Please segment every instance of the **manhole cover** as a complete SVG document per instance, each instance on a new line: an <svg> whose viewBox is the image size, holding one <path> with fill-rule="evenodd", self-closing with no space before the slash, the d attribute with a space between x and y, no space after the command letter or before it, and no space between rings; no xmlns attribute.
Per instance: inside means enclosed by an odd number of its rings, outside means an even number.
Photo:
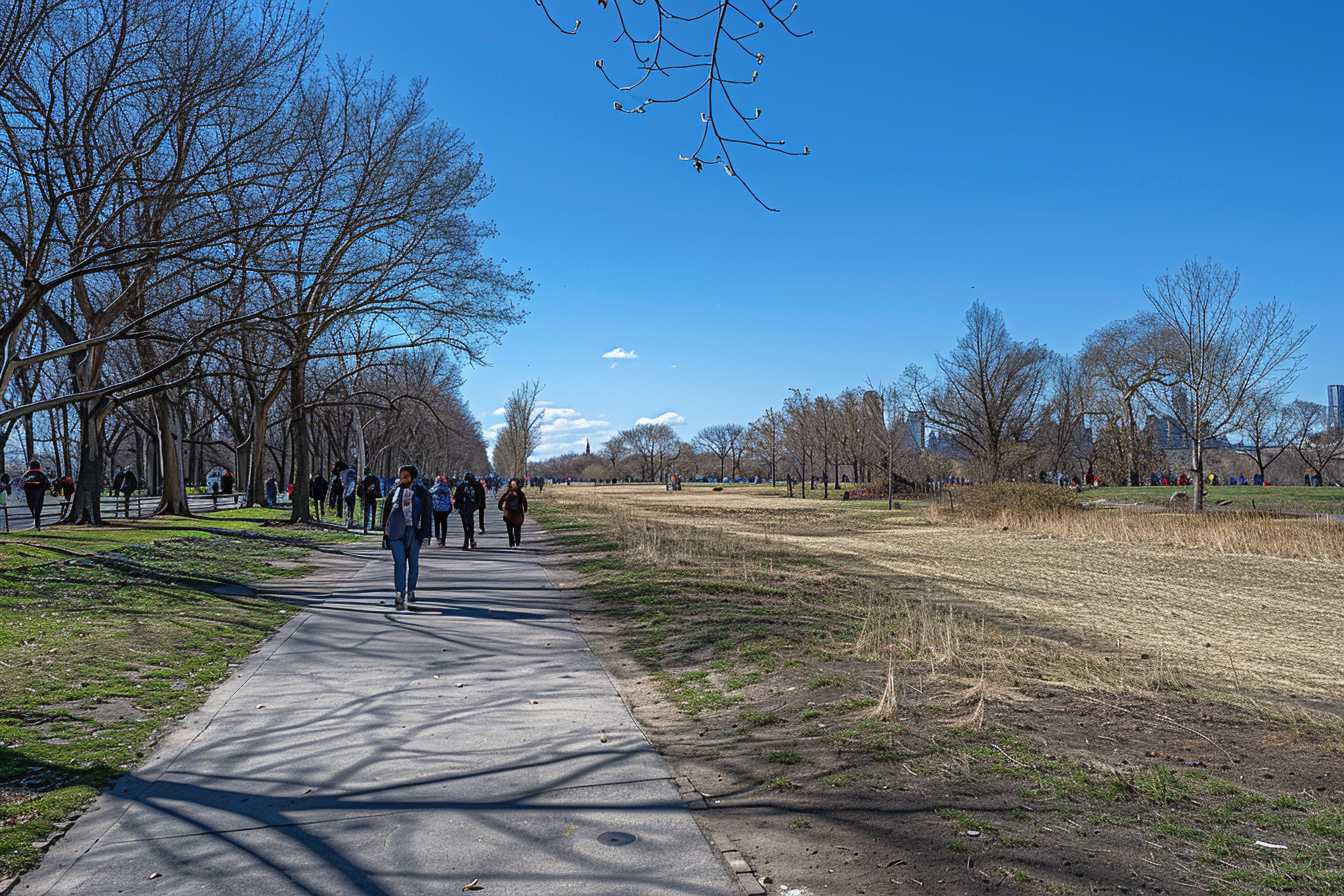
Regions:
<svg viewBox="0 0 1344 896"><path fill-rule="evenodd" d="M597 839L599 843L609 846L624 846L634 842L637 839L635 835L623 832L610 831L602 833Z"/></svg>

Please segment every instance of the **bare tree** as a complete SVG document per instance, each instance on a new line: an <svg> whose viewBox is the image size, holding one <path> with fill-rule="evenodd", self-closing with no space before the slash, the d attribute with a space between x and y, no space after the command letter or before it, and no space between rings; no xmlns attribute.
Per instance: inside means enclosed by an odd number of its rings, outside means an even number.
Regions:
<svg viewBox="0 0 1344 896"><path fill-rule="evenodd" d="M757 82L766 57L758 43L770 26L791 37L802 38L813 32L796 30L791 21L798 10L797 2L781 15L780 0L598 0L614 17L615 42L630 52L630 75L612 74L623 67L600 58L594 63L598 72L619 95L633 97L612 103L615 111L636 116L661 105L703 102L698 142L693 150L678 157L699 172L707 166L719 166L731 177L737 180L762 207L775 212L748 184L734 160L735 148L756 149L789 156L809 156L811 148L789 149L785 140L766 136L762 130L763 109L745 101L741 93ZM550 12L557 0L535 0L552 24L566 34L578 34L582 22L577 18L572 26L563 25Z"/></svg>
<svg viewBox="0 0 1344 896"><path fill-rule="evenodd" d="M662 478L668 461L680 454L680 442L672 428L665 424L643 423L624 431L619 436L620 442L638 458L641 481L655 481Z"/></svg>
<svg viewBox="0 0 1344 896"><path fill-rule="evenodd" d="M1144 292L1160 324L1161 380L1143 386L1142 393L1148 404L1171 418L1190 443L1196 512L1204 509L1206 447L1235 430L1256 395L1266 392L1282 394L1296 377L1302 361L1301 351L1309 332L1297 328L1290 310L1274 301L1243 309L1238 303L1239 274L1212 261L1189 260L1173 272L1163 274Z"/></svg>
<svg viewBox="0 0 1344 896"><path fill-rule="evenodd" d="M1300 413L1299 409L1281 404L1271 392L1260 391L1251 396L1246 403L1241 420L1237 428L1243 440L1232 445L1233 450L1247 457L1254 463L1262 481L1268 482L1268 469L1281 456L1298 445L1305 434L1298 427L1310 427L1313 421L1311 415Z"/></svg>
<svg viewBox="0 0 1344 896"><path fill-rule="evenodd" d="M1344 429L1330 425L1327 407L1317 403L1298 400L1291 405L1290 413L1294 421L1295 437L1293 447L1307 469L1324 483L1331 482L1330 469L1332 464L1344 457Z"/></svg>
<svg viewBox="0 0 1344 896"><path fill-rule="evenodd" d="M542 387L540 380L532 380L522 384L515 389L504 404L505 414L504 425L497 438L494 453L495 472L510 476L527 476L527 462L537 448L544 411L538 402Z"/></svg>
<svg viewBox="0 0 1344 896"><path fill-rule="evenodd" d="M1161 380L1160 323L1153 314L1145 313L1107 325L1091 335L1082 349L1081 363L1086 380L1085 389L1088 399L1086 408L1089 413L1101 416L1119 437L1127 484L1138 485L1140 481L1138 457L1143 428L1138 415L1143 406L1142 389Z"/></svg>
<svg viewBox="0 0 1344 896"><path fill-rule="evenodd" d="M1010 337L1001 313L977 301L965 314L967 330L948 357L935 356L941 377L932 382L915 366L907 369L902 390L923 413L982 467L984 475L994 482L1015 472L1031 454L1030 443L1040 423L1049 352L1037 343L1022 343Z"/></svg>
<svg viewBox="0 0 1344 896"><path fill-rule="evenodd" d="M784 447L784 415L772 408L767 408L765 412L752 423L748 434L744 441L745 450L767 468L772 486L777 485L778 463Z"/></svg>
<svg viewBox="0 0 1344 896"><path fill-rule="evenodd" d="M719 461L719 480L725 479L725 472L730 458L734 459L733 472L736 473L736 458L740 457L740 449L745 433L745 427L739 424L720 424L706 427L697 434L692 443L697 449L713 454Z"/></svg>

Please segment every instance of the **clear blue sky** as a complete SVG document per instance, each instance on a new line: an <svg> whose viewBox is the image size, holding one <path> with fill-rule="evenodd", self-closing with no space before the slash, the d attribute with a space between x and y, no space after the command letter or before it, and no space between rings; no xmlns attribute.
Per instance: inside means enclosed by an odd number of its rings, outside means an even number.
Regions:
<svg viewBox="0 0 1344 896"><path fill-rule="evenodd" d="M768 36L762 78L748 103L763 107L768 128L815 153L808 159L752 158L740 167L782 214L763 213L723 172L694 173L675 156L694 146L699 106L664 107L646 116L620 116L592 64L599 55L614 63L610 16L590 0L551 0L559 18L585 17L580 37L560 36L530 0L361 2L330 0L327 49L363 57L404 79L424 76L437 114L473 138L498 186L484 211L501 229L493 251L528 269L539 285L527 323L509 332L484 367L469 371L466 395L484 422L516 382L538 376L553 404L547 452L670 412L687 438L703 424L750 419L796 386L827 392L897 375L908 362L928 363L956 339L966 306L976 297L1002 309L1014 334L1073 351L1093 328L1140 308L1144 283L1190 256L1211 256L1242 271L1245 297L1286 299L1315 330L1298 392L1323 403L1326 383L1344 382L1344 54L1344 6L1328 4L1070 4L932 6L860 0L803 2L799 16L817 34L805 40ZM602 355L617 347L639 355L614 365Z"/></svg>

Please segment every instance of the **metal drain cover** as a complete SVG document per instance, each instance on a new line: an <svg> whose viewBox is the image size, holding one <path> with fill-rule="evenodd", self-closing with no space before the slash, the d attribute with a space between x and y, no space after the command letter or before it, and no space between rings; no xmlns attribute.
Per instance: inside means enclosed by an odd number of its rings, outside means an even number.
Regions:
<svg viewBox="0 0 1344 896"><path fill-rule="evenodd" d="M598 842L604 845L617 847L628 845L636 841L637 837L635 835L624 832L609 831L601 834L597 837Z"/></svg>

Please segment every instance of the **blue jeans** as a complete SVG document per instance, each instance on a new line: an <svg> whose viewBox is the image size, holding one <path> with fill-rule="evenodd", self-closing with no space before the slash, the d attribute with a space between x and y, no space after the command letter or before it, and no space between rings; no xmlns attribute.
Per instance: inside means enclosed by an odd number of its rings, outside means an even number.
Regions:
<svg viewBox="0 0 1344 896"><path fill-rule="evenodd" d="M390 541L390 547L393 557L395 590L400 593L415 589L418 579L419 557L421 541L416 531L408 527L400 539Z"/></svg>

